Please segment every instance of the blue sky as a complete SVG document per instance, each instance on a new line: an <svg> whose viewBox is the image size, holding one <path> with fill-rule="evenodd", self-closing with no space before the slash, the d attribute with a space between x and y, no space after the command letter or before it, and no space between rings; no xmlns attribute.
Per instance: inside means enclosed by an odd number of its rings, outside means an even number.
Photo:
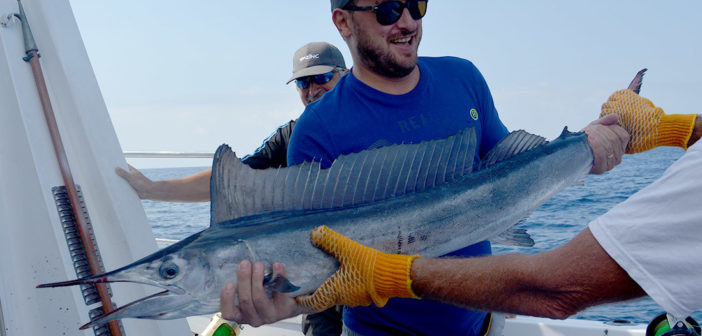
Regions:
<svg viewBox="0 0 702 336"><path fill-rule="evenodd" d="M213 0L209 1L155 0L144 1L126 0L114 1L70 0L81 34L123 150L214 151L219 144L228 143L240 156L252 152L279 125L298 116L304 110L294 86L285 84L291 72L293 51L310 41L327 41L338 46L351 66L350 54L331 21L329 2L325 0L267 1ZM424 34L419 51L421 56L457 56L473 61L486 78L503 121L510 130L523 129L552 139L565 126L578 130L597 117L601 105L613 91L626 87L639 68L649 68L641 93L670 113L702 113L696 99L702 90L702 19L702 0L655 1L611 0L574 1L522 0L465 1L461 0L431 0L423 22ZM135 160L129 162L140 168L159 166L210 165L206 160Z"/></svg>

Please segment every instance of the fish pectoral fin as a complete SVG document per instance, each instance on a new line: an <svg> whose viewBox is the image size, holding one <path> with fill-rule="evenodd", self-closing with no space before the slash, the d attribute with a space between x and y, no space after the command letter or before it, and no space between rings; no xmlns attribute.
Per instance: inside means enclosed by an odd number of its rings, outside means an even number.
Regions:
<svg viewBox="0 0 702 336"><path fill-rule="evenodd" d="M510 246L526 247L530 247L534 246L535 242L528 233L526 229L511 228L494 237L490 239L491 242Z"/></svg>
<svg viewBox="0 0 702 336"><path fill-rule="evenodd" d="M264 276L263 286L268 293L277 292L287 293L296 291L301 288L293 284L285 277L281 275L272 273L269 273Z"/></svg>

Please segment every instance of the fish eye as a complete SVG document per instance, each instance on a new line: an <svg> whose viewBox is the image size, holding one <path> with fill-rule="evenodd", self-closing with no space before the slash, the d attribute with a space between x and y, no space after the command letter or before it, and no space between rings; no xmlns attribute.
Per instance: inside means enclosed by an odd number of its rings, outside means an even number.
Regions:
<svg viewBox="0 0 702 336"><path fill-rule="evenodd" d="M171 279L175 278L179 273L179 266L172 262L167 262L162 265L159 269L159 274L162 278L170 280Z"/></svg>

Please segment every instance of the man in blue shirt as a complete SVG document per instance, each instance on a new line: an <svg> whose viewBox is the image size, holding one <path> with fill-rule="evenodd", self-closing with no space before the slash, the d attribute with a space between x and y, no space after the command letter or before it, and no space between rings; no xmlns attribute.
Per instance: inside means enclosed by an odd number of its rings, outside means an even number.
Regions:
<svg viewBox="0 0 702 336"><path fill-rule="evenodd" d="M288 163L292 165L311 160L320 161L326 168L340 155L391 144L408 143L447 137L469 126L475 126L478 138L477 160L509 132L497 114L488 86L477 68L469 61L453 57L419 58L417 51L422 35L422 18L426 11L427 1L415 0L398 1L346 0L331 0L333 21L349 47L354 61L353 70L319 101L309 104L297 124L288 149ZM349 308L344 311L344 333L351 335L394 335L401 334L484 335L491 318L488 313L464 309L427 300L391 299L383 309L375 306ZM222 314L227 318L254 325L272 322L295 313L296 306L283 296L268 299L261 288L262 264L241 263L238 278L240 307L233 306L233 286L224 287L222 299ZM592 173L600 173L610 169L620 162L628 139L627 132L617 126L615 117L594 122L586 128L595 157ZM481 242L449 254L464 257L491 254L490 242Z"/></svg>

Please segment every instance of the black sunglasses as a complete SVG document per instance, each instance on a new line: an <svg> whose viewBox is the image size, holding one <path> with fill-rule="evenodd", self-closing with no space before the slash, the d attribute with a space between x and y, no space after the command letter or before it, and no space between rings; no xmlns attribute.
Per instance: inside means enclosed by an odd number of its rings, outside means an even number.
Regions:
<svg viewBox="0 0 702 336"><path fill-rule="evenodd" d="M334 77L335 71L332 71L327 73L309 76L302 77L295 80L297 85L300 89L304 89L309 87L312 79L317 85L322 85L330 81Z"/></svg>
<svg viewBox="0 0 702 336"><path fill-rule="evenodd" d="M420 20L426 13L428 0L407 0L406 3L398 0L387 1L377 5L378 6L365 6L361 7L348 5L342 9L353 11L374 11L376 14L376 19L379 24L384 25L391 25L398 21L402 15L405 8L407 8L411 16L414 20Z"/></svg>

